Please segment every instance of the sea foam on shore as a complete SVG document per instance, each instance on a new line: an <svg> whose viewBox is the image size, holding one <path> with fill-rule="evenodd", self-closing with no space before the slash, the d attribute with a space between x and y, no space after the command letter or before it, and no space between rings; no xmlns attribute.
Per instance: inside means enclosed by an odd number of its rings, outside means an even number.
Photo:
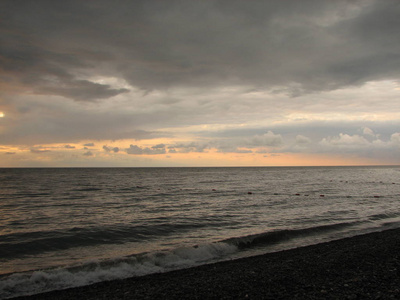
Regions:
<svg viewBox="0 0 400 300"><path fill-rule="evenodd" d="M93 285L35 295L18 299L181 299L208 299L212 298L225 299L251 298L256 299L382 299L400 298L400 228L357 236L315 245L246 258L206 265L164 273L98 283Z"/></svg>

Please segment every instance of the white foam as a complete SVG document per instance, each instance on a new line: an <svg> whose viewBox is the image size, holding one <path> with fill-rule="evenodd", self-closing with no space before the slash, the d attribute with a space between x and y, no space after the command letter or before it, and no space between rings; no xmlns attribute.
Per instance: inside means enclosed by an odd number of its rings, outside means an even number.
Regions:
<svg viewBox="0 0 400 300"><path fill-rule="evenodd" d="M175 249L171 251L157 252L105 261L93 261L80 265L68 268L64 268L36 271L29 273L25 273L13 274L3 278L0 282L0 299L33 294L42 292L86 285L102 281L120 279L183 268L191 267L197 265L209 262L224 257L237 251L237 247L226 243L216 243L214 244L207 244L191 247Z"/></svg>

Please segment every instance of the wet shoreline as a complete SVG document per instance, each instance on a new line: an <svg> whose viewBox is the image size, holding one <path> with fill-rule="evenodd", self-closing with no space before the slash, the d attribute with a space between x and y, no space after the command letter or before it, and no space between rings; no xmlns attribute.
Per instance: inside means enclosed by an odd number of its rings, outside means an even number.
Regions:
<svg viewBox="0 0 400 300"><path fill-rule="evenodd" d="M16 299L172 299L237 299L241 298L266 299L377 299L400 298L400 229L393 229L314 245L252 257L223 262L170 272L99 283L87 286L56 291L25 297L13 298Z"/></svg>

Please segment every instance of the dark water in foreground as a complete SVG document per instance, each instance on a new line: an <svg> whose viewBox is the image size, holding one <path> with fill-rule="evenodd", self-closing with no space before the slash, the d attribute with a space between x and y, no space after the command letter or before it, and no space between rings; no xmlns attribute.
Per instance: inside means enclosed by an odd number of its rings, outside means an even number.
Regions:
<svg viewBox="0 0 400 300"><path fill-rule="evenodd" d="M280 168L154 168L44 169L0 169L0 275L0 298L4 298L87 284L100 281L159 272L222 260L252 255L306 245L388 228L400 227L400 167L284 167Z"/></svg>

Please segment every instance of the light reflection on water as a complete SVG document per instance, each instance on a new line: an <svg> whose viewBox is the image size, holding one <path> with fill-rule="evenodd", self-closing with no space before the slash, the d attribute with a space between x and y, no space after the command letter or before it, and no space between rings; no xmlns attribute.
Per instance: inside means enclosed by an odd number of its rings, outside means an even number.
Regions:
<svg viewBox="0 0 400 300"><path fill-rule="evenodd" d="M0 221L0 244L10 252L2 256L0 273L20 271L69 264L99 258L108 258L214 242L277 230L309 228L322 225L361 221L361 225L338 230L337 236L390 222L399 222L400 171L397 167L317 167L299 168L166 168L144 169L123 168L97 169L0 169L0 209L2 213ZM305 241L316 237L296 238L299 245ZM273 244L269 249L278 249L284 245ZM268 247L258 247L266 252Z"/></svg>

